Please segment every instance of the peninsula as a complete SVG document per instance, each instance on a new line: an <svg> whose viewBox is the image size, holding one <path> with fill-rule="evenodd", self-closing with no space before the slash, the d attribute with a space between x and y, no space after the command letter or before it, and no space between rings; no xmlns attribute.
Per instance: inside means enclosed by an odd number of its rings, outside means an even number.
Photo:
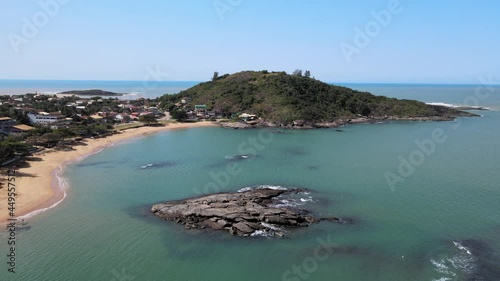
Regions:
<svg viewBox="0 0 500 281"><path fill-rule="evenodd" d="M265 71L247 71L219 76L216 72L211 81L201 83L191 88L174 95L165 95L159 98L163 108L170 111L173 117L179 120L191 120L221 117L236 119L251 126L300 128L336 127L350 123L373 123L393 120L402 121L448 121L458 117L470 117L479 115L443 106L429 105L419 101L411 100L402 100L380 96L322 82L311 77L309 72L295 71L292 75L285 72L271 72Z"/></svg>

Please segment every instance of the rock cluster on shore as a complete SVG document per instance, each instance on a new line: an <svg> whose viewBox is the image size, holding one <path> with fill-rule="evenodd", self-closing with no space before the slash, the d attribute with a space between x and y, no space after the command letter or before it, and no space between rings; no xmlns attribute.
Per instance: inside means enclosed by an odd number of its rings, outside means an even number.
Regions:
<svg viewBox="0 0 500 281"><path fill-rule="evenodd" d="M367 124L382 123L396 121L412 121L416 122L431 121L453 121L457 116L426 116L422 117L402 116L403 117L395 116L383 116L373 117L361 116L356 118L342 118L329 122L307 122L303 120L296 120L289 124L276 123L264 120L252 125L241 122L219 122L220 126L224 128L239 129L262 128L274 128L297 129L333 128L337 128L352 124ZM464 112L462 116L475 117L480 116L475 114Z"/></svg>
<svg viewBox="0 0 500 281"><path fill-rule="evenodd" d="M334 218L317 219L304 210L297 210L275 206L275 198L286 193L296 193L304 190L297 190L256 189L243 192L233 193L225 193L217 194L179 201L169 202L154 205L151 210L155 215L165 220L174 221L183 225L188 229L194 228L222 230L227 230L231 235L246 236L250 236L256 234L264 234L268 235L285 236L281 228L292 227L304 227L323 220L345 222L340 219Z"/></svg>

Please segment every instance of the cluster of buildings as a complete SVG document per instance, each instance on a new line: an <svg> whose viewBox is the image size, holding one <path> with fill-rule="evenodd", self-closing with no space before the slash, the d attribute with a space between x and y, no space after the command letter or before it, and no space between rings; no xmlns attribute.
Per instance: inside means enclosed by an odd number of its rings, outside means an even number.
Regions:
<svg viewBox="0 0 500 281"><path fill-rule="evenodd" d="M8 117L2 117L0 114L0 134L16 134L25 133L36 128L34 126L46 126L54 129L67 127L73 124L85 124L94 123L104 124L125 123L137 121L144 115L152 115L157 118L161 118L165 116L164 111L158 107L162 104L157 104L153 101L140 98L136 100L103 99L99 98L88 98L72 96L68 97L54 95L50 96L37 94L28 94L16 96L0 96L0 106L7 106L14 109L29 119L29 125L16 125L16 121ZM224 114L216 110L209 110L205 104L192 105L190 97L184 97L174 106L186 112L188 121L209 120L213 120L224 118ZM257 122L257 116L244 113L241 114L233 114L232 118L237 118L246 123L252 123ZM50 108L60 110L56 112L45 112L36 108ZM28 124L26 118L24 123Z"/></svg>
<svg viewBox="0 0 500 281"><path fill-rule="evenodd" d="M182 109L186 111L188 119L188 121L207 120L213 120L220 119L225 117L223 113L219 111L215 110L208 110L206 104L198 105L194 105L194 110L193 107L189 107L186 105L192 101L189 97L183 97L180 102L176 103L175 106ZM233 113L231 116L232 119L236 119L241 122L246 123L252 125L259 123L259 119L256 115L244 113Z"/></svg>
<svg viewBox="0 0 500 281"><path fill-rule="evenodd" d="M194 109L189 109L185 106L192 100L188 97L183 97L180 102L176 103L175 106L182 109L186 110L188 120L194 121L201 120L213 120L223 118L223 113L216 110L212 110L210 112L207 108L207 105L203 104L204 105L194 105Z"/></svg>
<svg viewBox="0 0 500 281"><path fill-rule="evenodd" d="M131 101L117 100L119 99L111 100L112 104L103 105L104 99L99 99L95 100L91 99L84 99L69 103L66 104L67 107L72 108L77 111L77 114L80 118L85 120L92 119L99 122L111 122L126 123L139 120L140 116L148 115L152 115L156 117L163 117L165 112L156 106L141 105L140 102L145 100L141 98L137 100L139 104L133 103ZM95 112L90 108L98 108L98 112Z"/></svg>
<svg viewBox="0 0 500 281"><path fill-rule="evenodd" d="M14 134L18 134L25 133L34 129L36 128L26 125L16 125L16 121L12 119L9 117L0 117L0 133L3 134L7 135Z"/></svg>
<svg viewBox="0 0 500 281"><path fill-rule="evenodd" d="M29 122L31 126L26 125L16 125L16 121L8 117L4 117L0 116L0 133L5 134L12 134L21 133L35 129L32 126L48 126L54 129L67 126L77 122L74 118L80 119L79 121L86 120L93 123L127 123L138 119L144 115L152 115L159 118L164 116L164 112L156 105L151 107L145 99L140 99L132 101L113 99L95 99L87 98L51 96L35 94L27 94L16 96L3 96L0 100L0 106L8 106L25 115L29 118ZM62 110L55 112L47 112L37 109L35 105L42 102L51 105L57 105L50 108L62 108Z"/></svg>
<svg viewBox="0 0 500 281"><path fill-rule="evenodd" d="M214 110L211 111L207 110L207 105L195 105L193 110L188 111L187 113L188 115L188 119L194 120L205 119L218 119L223 117L223 115L221 112Z"/></svg>

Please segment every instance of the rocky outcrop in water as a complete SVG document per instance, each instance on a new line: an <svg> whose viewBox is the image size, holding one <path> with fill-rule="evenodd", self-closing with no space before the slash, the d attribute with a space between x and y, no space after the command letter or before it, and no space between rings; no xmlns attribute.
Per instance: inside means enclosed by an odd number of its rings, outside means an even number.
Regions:
<svg viewBox="0 0 500 281"><path fill-rule="evenodd" d="M163 203L154 205L151 210L155 215L165 220L174 221L183 225L188 229L194 228L222 230L228 231L231 235L246 236L261 234L284 236L282 228L301 227L305 227L313 223L325 220L343 223L347 222L338 218L315 218L308 212L304 210L298 210L282 207L276 207L276 197L289 193L296 193L304 191L299 189L291 190L258 189L243 192L233 193L222 193L185 200Z"/></svg>

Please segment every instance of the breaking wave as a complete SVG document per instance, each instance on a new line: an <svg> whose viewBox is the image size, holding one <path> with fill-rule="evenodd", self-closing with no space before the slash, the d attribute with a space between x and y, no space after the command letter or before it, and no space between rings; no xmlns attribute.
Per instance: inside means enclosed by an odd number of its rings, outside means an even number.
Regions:
<svg viewBox="0 0 500 281"><path fill-rule="evenodd" d="M282 232L282 229L274 225L267 223L262 222L261 225L265 227L267 229L261 230L257 230L250 234L250 236L255 237L255 236L268 237L275 236L277 232Z"/></svg>
<svg viewBox="0 0 500 281"><path fill-rule="evenodd" d="M238 192L247 192L253 190L263 189L284 190L298 190L298 192L283 194L275 198L275 204L272 206L280 208L283 207L293 208L304 205L308 203L316 203L310 194L310 191L301 189L300 188L279 186L280 185L259 185L257 186L245 187L238 190Z"/></svg>
<svg viewBox="0 0 500 281"><path fill-rule="evenodd" d="M451 104L440 102L430 102L425 104L430 105L441 106L450 107L460 107L457 105Z"/></svg>
<svg viewBox="0 0 500 281"><path fill-rule="evenodd" d="M454 249L451 254L439 258L435 258L430 260L431 264L434 266L434 270L441 275L439 279L432 279L436 281L454 280L458 277L465 276L473 276L478 268L478 263L477 258L472 253L470 249L465 246L459 241L453 241Z"/></svg>
<svg viewBox="0 0 500 281"><path fill-rule="evenodd" d="M491 110L492 109L487 107L481 106L474 106L462 105L452 104L440 102L430 102L425 104L429 105L440 106L441 106L453 108L465 107L475 109Z"/></svg>
<svg viewBox="0 0 500 281"><path fill-rule="evenodd" d="M290 189L282 186L268 185L257 185L259 186L246 187L242 188L237 192L245 192L258 189L265 189L282 190L288 190Z"/></svg>
<svg viewBox="0 0 500 281"><path fill-rule="evenodd" d="M309 196L305 198L282 198L278 197L278 203L273 206L280 208L281 207L286 207L293 208L298 207L304 205L308 203L315 203L311 196Z"/></svg>
<svg viewBox="0 0 500 281"><path fill-rule="evenodd" d="M224 158L228 160L242 160L247 159L251 157L251 155L226 155Z"/></svg>

